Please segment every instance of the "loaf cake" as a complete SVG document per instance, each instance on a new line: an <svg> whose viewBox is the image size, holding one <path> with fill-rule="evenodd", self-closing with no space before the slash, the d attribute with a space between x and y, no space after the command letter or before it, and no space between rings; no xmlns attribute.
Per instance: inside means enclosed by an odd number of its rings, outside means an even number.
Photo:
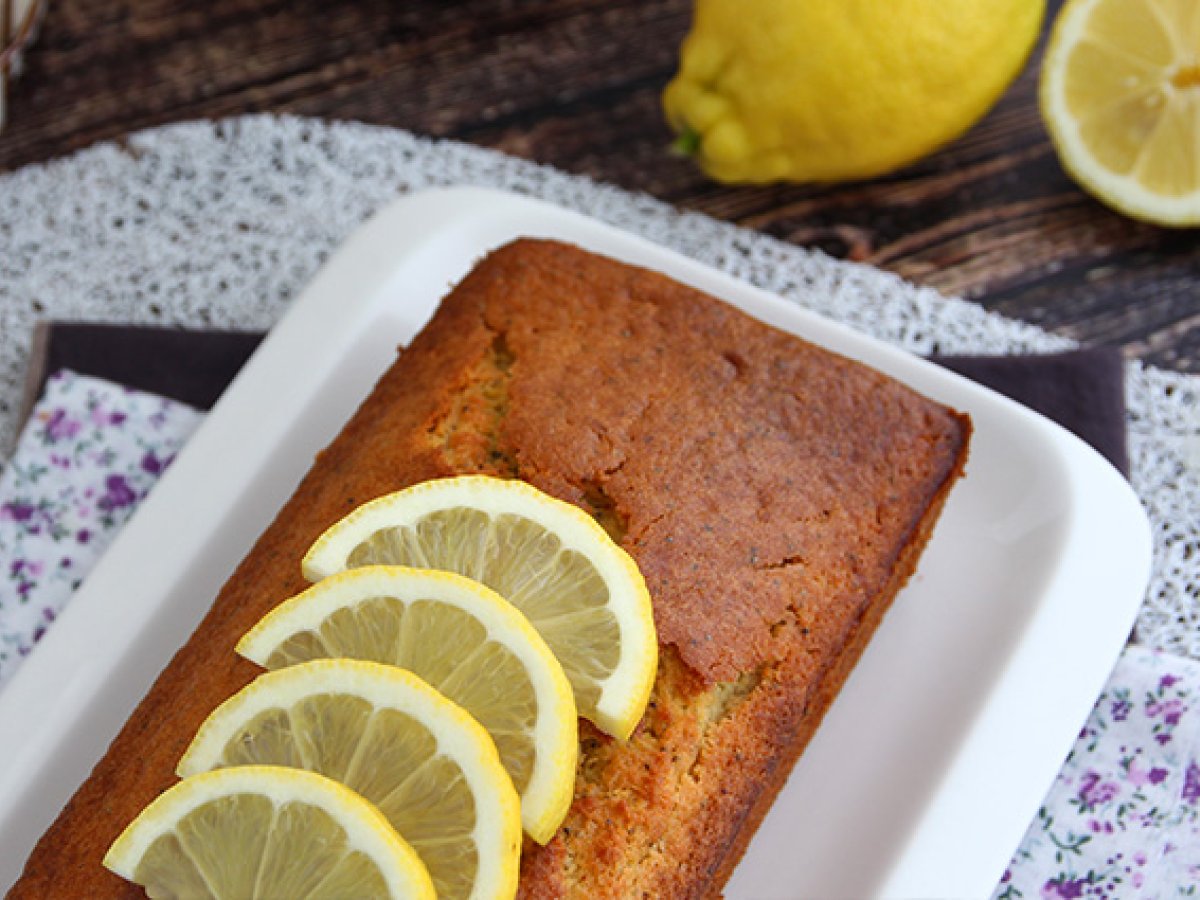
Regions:
<svg viewBox="0 0 1200 900"><path fill-rule="evenodd" d="M637 561L652 592L661 667L646 715L628 742L615 741L583 722L575 800L560 831L545 848L526 842L519 895L528 898L698 898L715 896L895 595L913 571L951 485L963 471L970 431L969 419L866 367L760 323L720 301L657 274L550 241L521 240L492 252L451 292L311 470L219 594L210 612L163 673L32 855L11 897L139 897L141 890L101 868L103 852L142 808L173 783L175 764L207 714L259 673L232 648L269 608L306 587L298 562L319 533L364 501L426 479L471 471L518 478L590 511Z"/></svg>

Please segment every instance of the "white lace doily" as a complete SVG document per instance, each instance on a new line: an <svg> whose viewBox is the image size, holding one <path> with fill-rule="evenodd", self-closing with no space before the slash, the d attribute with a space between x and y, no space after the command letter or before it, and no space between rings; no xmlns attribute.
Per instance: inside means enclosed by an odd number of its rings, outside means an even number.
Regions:
<svg viewBox="0 0 1200 900"><path fill-rule="evenodd" d="M265 329L275 322L337 244L374 211L402 192L430 186L470 184L502 188L556 202L635 232L882 339L918 352L992 353L1058 349L1071 344L1064 338L986 312L974 304L946 298L869 267L844 262L648 198L469 145L432 141L391 129L286 117L253 116L219 122L173 125L136 134L123 143L96 146L66 159L0 176L0 447L10 448L33 323L43 318ZM1200 659L1200 379L1132 364L1127 380L1133 482L1153 521L1156 569L1137 627L1141 642Z"/></svg>

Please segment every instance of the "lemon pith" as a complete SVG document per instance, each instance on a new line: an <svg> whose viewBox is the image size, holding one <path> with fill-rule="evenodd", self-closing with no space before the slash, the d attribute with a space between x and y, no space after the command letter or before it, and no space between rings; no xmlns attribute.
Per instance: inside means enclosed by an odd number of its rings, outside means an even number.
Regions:
<svg viewBox="0 0 1200 900"><path fill-rule="evenodd" d="M252 766L206 773L180 782L154 800L121 834L104 857L104 865L117 874L163 896L196 893L244 897L301 896L315 890L372 896L433 900L435 890L423 863L374 807L353 792L327 777L295 769L269 766ZM292 852L301 849L304 865L289 864Z"/></svg>
<svg viewBox="0 0 1200 900"><path fill-rule="evenodd" d="M832 181L875 176L911 163L963 133L989 109L1022 68L1035 41L1044 12L1045 0L999 0L985 4L967 0L812 0L784 5L768 0L696 0L692 27L681 48L680 68L663 95L664 110L673 129L691 137L699 163L710 176L727 182Z"/></svg>
<svg viewBox="0 0 1200 900"><path fill-rule="evenodd" d="M424 862L441 898L508 898L515 894L520 843L519 799L489 737L475 719L413 675L398 668L369 662L340 659L308 662L263 675L215 710L201 727L178 767L179 774L186 777L215 768L267 764L312 770L336 780L373 802Z"/></svg>
<svg viewBox="0 0 1200 900"><path fill-rule="evenodd" d="M1039 96L1042 115L1061 162L1076 181L1103 202L1125 214L1158 224L1182 227L1200 224L1200 5L1143 0L1071 0L1062 9L1054 25L1042 69Z"/></svg>
<svg viewBox="0 0 1200 900"><path fill-rule="evenodd" d="M368 566L332 575L273 609L239 641L237 652L271 670L312 659L342 657L372 660L409 669L466 709L489 731L521 797L522 822L529 835L542 844L549 840L564 817L573 795L573 780L578 749L576 710L569 682L549 648L520 612L487 587L453 573L388 566Z"/></svg>
<svg viewBox="0 0 1200 900"><path fill-rule="evenodd" d="M545 494L524 482L481 476L465 476L425 482L366 503L329 528L315 542L303 560L303 573L314 582L352 566L395 564L454 571L487 585L522 611L558 658L573 688L579 713L616 737L627 738L644 711L657 666L657 648L650 597L637 566L594 519L576 507Z"/></svg>

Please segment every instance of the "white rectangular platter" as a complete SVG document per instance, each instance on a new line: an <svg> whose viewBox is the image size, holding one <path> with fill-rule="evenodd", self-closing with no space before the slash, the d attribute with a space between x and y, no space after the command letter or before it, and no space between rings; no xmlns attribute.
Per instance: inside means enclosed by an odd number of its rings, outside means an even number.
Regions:
<svg viewBox="0 0 1200 900"><path fill-rule="evenodd" d="M0 695L0 890L15 881L30 849L106 748L140 698L207 609L218 589L402 345L426 322L441 297L486 251L519 236L550 237L656 269L737 305L756 317L888 373L938 400L971 413L976 429L967 476L954 490L916 576L900 596L759 830L727 890L732 900L810 897L985 897L990 894L1077 733L1131 629L1149 573L1149 530L1137 498L1116 471L1077 438L1016 404L916 357L839 326L659 246L555 206L496 192L463 188L410 194L384 209L341 247L265 341L38 647Z"/></svg>

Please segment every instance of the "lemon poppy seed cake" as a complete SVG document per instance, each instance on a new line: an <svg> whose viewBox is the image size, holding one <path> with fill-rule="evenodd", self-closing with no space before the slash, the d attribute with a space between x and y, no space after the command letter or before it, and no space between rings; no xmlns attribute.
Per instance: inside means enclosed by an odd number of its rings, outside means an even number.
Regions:
<svg viewBox="0 0 1200 900"><path fill-rule="evenodd" d="M429 479L474 472L520 479L590 512L638 564L650 591L659 644L658 672L646 713L626 742L581 721L575 796L564 822L546 846L524 841L519 897L704 897L716 895L894 596L912 572L952 484L963 471L971 425L965 417L868 368L760 323L726 304L653 272L615 262L558 242L521 240L491 253L454 289L324 453L218 595L210 612L159 678L104 756L38 845L11 897L135 897L142 891L101 867L105 852L129 822L174 781L175 768L205 717L261 673L233 651L239 640L275 605L307 588L299 562L322 531L366 501Z"/></svg>

